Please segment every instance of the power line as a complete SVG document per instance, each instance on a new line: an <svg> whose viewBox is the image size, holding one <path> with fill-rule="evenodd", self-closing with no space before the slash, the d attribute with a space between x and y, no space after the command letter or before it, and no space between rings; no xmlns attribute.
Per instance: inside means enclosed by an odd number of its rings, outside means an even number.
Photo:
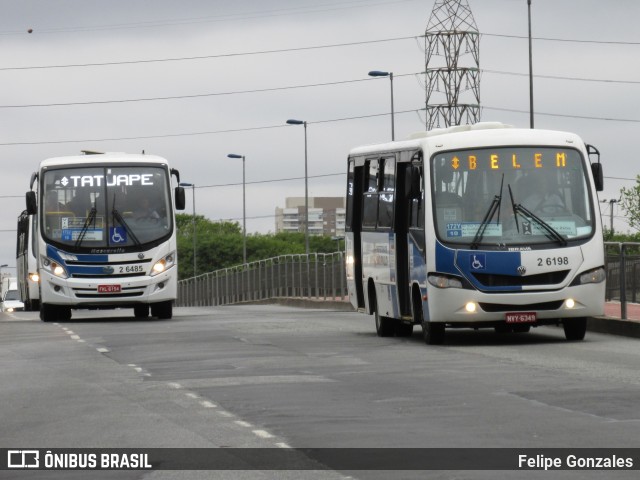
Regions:
<svg viewBox="0 0 640 480"><path fill-rule="evenodd" d="M414 36L408 36L402 37L389 38L365 41L349 42L301 47L244 52L210 55L166 58L154 59L145 59L126 61L100 62L94 63L72 64L49 65L17 67L1 67L0 71L29 70L42 69L92 67L97 67L121 65L142 64L183 61L202 60L209 59L256 55L282 53L304 51L328 48L332 48L389 42L418 38Z"/></svg>
<svg viewBox="0 0 640 480"><path fill-rule="evenodd" d="M173 138L178 137L207 135L242 132L282 128L290 128L290 125L282 124L277 125L250 127L210 131L183 133L156 135L109 138L83 139L54 140L48 141L12 142L0 143L0 146L42 145L51 144L78 143L83 143L113 141L138 140L161 138ZM390 113L373 114L324 120L308 121L307 124L317 124L368 118L390 115ZM396 111L395 114L415 113L420 109L411 109L413 110Z"/></svg>
<svg viewBox="0 0 640 480"><path fill-rule="evenodd" d="M371 44L408 40L415 40L426 37L422 33L421 35L394 37L371 40L318 45L277 49L230 53L210 55L177 57L120 61L87 63L48 65L41 65L17 67L1 67L0 71L73 68L98 67L121 65L144 64L183 61L189 61L244 56L283 53L293 52ZM607 41L572 39L568 39L545 37L533 37L534 40L582 43L614 45L640 45L640 42L614 41ZM509 38L526 39L529 37L524 36L483 33L480 35Z"/></svg>
<svg viewBox="0 0 640 480"><path fill-rule="evenodd" d="M612 121L621 122L640 123L640 120L636 119L626 119L605 117L587 116L566 114L552 113L548 113L536 111L535 114L538 115L548 116L569 118L584 119L593 120ZM494 107L482 106L483 109L516 113L524 113L528 114L531 113L527 110L522 110L503 108Z"/></svg>
<svg viewBox="0 0 640 480"><path fill-rule="evenodd" d="M58 28L38 29L38 33L62 33L85 32L113 30L148 28L220 22L225 21L242 20L258 18L315 13L321 13L329 11L385 5L416 1L417 0L395 0L372 3L367 0L356 0L346 2L344 1L293 7L267 10L260 10L251 12L204 16L171 20L161 20L104 25ZM24 36L25 30L0 32L0 36L20 34ZM350 3L356 5L344 5ZM365 5L357 5L362 2Z"/></svg>
<svg viewBox="0 0 640 480"><path fill-rule="evenodd" d="M307 84L294 85L256 89L252 89L222 92L211 92L205 93L154 97L123 99L100 100L73 102L61 102L37 104L26 104L0 105L0 109L21 108L37 108L115 104L139 102L161 101L185 99L204 98L209 97L270 92L346 84L378 80L375 78L368 77L366 78ZM574 77L543 75L533 75L537 78L544 78L560 80L567 80L625 84L640 84L640 81L601 79L595 79L578 77ZM481 72L495 74L519 76L529 76L525 73L482 69ZM413 72L415 73L397 74L393 78L422 75L425 72Z"/></svg>
<svg viewBox="0 0 640 480"><path fill-rule="evenodd" d="M87 139L75 139L40 141L18 142L10 142L0 143L0 146L43 145L50 144L81 143L115 141L138 140L161 138L169 138L208 135L254 131L289 127L289 125L283 124L278 125L272 125L208 131L156 135ZM539 112L535 112L539 115L594 120L640 123L639 119L626 119L601 117ZM371 118L390 115L390 113L379 113L374 114L310 121L306 122L309 124L319 124L353 120ZM530 113L525 110L510 109L487 106L482 106L483 109L511 112L514 113ZM420 112L423 108L400 111L396 111L395 115L410 113L415 113Z"/></svg>

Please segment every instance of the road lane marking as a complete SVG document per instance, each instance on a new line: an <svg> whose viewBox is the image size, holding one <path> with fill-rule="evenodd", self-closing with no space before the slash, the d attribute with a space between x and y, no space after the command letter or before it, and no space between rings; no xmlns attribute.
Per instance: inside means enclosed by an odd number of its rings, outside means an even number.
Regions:
<svg viewBox="0 0 640 480"><path fill-rule="evenodd" d="M235 423L239 425L245 427L249 427L247 428L254 426L248 422L240 420L236 420Z"/></svg>
<svg viewBox="0 0 640 480"><path fill-rule="evenodd" d="M253 430L253 433L257 436L264 439L274 438L274 436L270 433L265 430Z"/></svg>
<svg viewBox="0 0 640 480"><path fill-rule="evenodd" d="M208 408L216 408L217 406L217 405L209 401L208 401L204 400L206 401L201 401L200 403L203 407Z"/></svg>
<svg viewBox="0 0 640 480"><path fill-rule="evenodd" d="M98 347L96 350L100 353L108 353L111 351L107 348L103 347Z"/></svg>

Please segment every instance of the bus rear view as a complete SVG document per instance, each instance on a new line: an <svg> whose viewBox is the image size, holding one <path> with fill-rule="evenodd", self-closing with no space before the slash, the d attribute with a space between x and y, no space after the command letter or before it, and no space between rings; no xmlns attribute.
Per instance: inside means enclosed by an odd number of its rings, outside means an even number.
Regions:
<svg viewBox="0 0 640 480"><path fill-rule="evenodd" d="M174 197L171 186L172 171L165 159L156 156L108 153L103 154L56 158L43 161L32 179L31 189L37 179L37 192L27 192L27 211L38 214L38 263L40 278L40 318L44 321L65 320L71 318L71 309L132 307L136 318L143 318L149 315L165 319L172 318L172 307L177 291L177 266ZM184 192L180 186L175 188L175 208L184 209Z"/></svg>

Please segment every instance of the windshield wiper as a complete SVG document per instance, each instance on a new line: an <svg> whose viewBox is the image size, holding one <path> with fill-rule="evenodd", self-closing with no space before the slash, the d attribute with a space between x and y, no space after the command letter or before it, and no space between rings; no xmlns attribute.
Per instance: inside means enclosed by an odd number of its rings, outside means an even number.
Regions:
<svg viewBox="0 0 640 480"><path fill-rule="evenodd" d="M547 233L548 238L554 239L564 246L568 243L566 239L556 230L549 224L544 220L539 217L533 213L521 204L514 204L513 206L516 219L517 223L517 214L520 213L524 215L522 216L528 217L533 220L541 226Z"/></svg>
<svg viewBox="0 0 640 480"><path fill-rule="evenodd" d="M520 233L517 211L516 205L514 201L511 187L508 184L508 189L511 203L514 214L514 219L516 226L517 232Z"/></svg>
<svg viewBox="0 0 640 480"><path fill-rule="evenodd" d="M504 177L503 173L499 194L500 195L495 195L482 221L477 230L472 242L471 241L470 248L473 249L477 249L482 238L488 225L491 221L497 210L498 213L496 224L499 224L500 214L500 208L502 197Z"/></svg>
<svg viewBox="0 0 640 480"><path fill-rule="evenodd" d="M116 197L114 193L112 212L112 217L120 223L120 224L125 230L130 237L136 245L141 245L141 243L136 236L131 228L126 222L120 213L115 207L115 201Z"/></svg>
<svg viewBox="0 0 640 480"><path fill-rule="evenodd" d="M88 230L89 226L93 223L95 228L95 222L97 211L96 207L93 205L88 215L77 239L75 245L76 248L80 246L83 242L85 236Z"/></svg>

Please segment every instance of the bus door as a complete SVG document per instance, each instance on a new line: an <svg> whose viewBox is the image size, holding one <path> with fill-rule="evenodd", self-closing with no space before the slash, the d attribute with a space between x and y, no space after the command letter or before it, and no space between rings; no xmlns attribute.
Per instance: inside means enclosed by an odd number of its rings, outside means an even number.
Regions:
<svg viewBox="0 0 640 480"><path fill-rule="evenodd" d="M348 165L348 174L346 202L346 218L345 225L348 238L350 231L351 237L351 252L347 248L348 261L353 262L346 267L353 269L353 279L356 291L356 303L355 307L359 309L365 306L364 302L363 283L361 231L362 221L362 206L361 199L363 188L364 162L359 162L357 167L355 159L351 158Z"/></svg>

